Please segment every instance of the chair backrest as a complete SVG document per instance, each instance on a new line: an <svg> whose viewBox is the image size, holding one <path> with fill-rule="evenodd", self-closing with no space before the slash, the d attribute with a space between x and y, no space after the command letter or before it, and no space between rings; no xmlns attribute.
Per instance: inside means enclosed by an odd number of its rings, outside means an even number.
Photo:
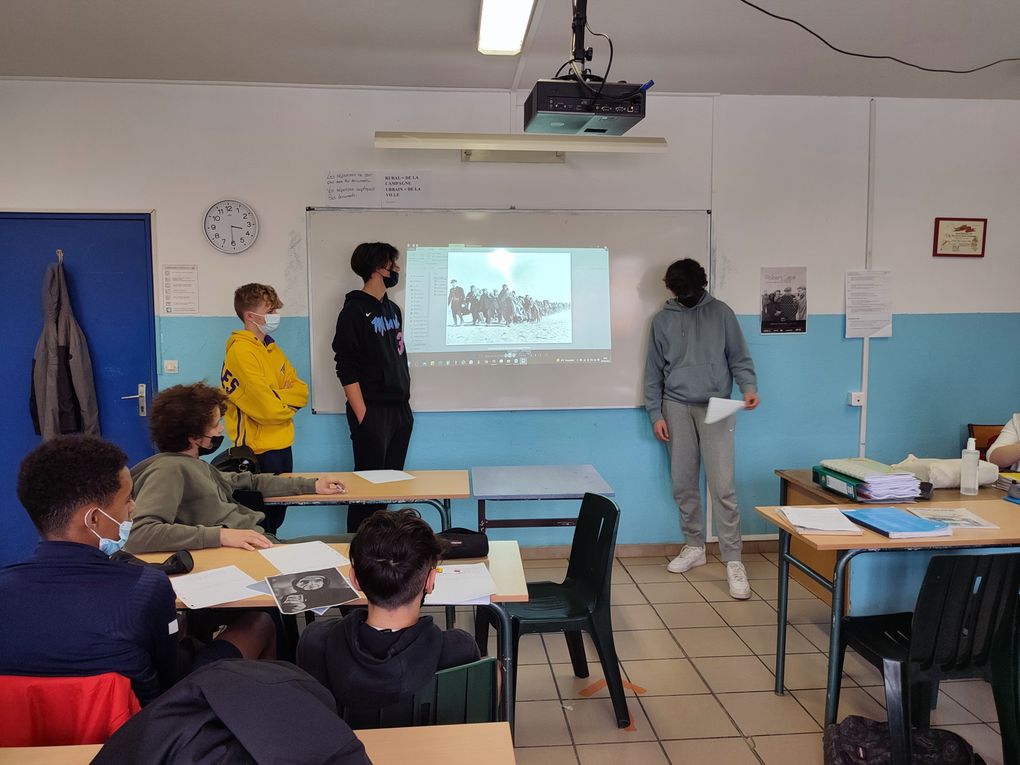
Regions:
<svg viewBox="0 0 1020 765"><path fill-rule="evenodd" d="M610 592L612 567L620 515L620 510L614 501L601 495L587 493L583 498L572 542L566 577L568 581L585 583L590 590L593 597L601 599L608 605Z"/></svg>
<svg viewBox="0 0 1020 765"><path fill-rule="evenodd" d="M1002 625L1013 623L1020 586L1020 553L980 555L936 556L931 559L914 609L909 658L923 670L934 669L939 674L948 674L987 667L995 636Z"/></svg>
<svg viewBox="0 0 1020 765"><path fill-rule="evenodd" d="M1004 426L1000 424L994 425L984 425L972 423L968 425L968 437L975 439L976 448L979 452L980 459L985 459L989 446L998 438Z"/></svg>
<svg viewBox="0 0 1020 765"><path fill-rule="evenodd" d="M129 679L115 672L79 677L50 677L0 676L0 747L102 744L140 708Z"/></svg>
<svg viewBox="0 0 1020 765"><path fill-rule="evenodd" d="M472 663L438 671L429 682L412 696L381 709L369 709L353 706L338 709L340 716L354 729L400 727L491 722L497 721L497 666L495 657L488 657Z"/></svg>

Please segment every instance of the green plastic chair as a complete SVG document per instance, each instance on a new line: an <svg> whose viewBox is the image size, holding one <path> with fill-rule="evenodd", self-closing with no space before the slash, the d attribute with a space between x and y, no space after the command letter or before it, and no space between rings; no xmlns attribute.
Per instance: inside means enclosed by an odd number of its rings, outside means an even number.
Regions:
<svg viewBox="0 0 1020 765"><path fill-rule="evenodd" d="M511 616L514 682L515 690L520 635L530 633L564 632L575 676L581 678L589 676L581 631L589 633L597 650L619 728L629 727L630 722L613 635L610 607L612 565L620 514L619 508L612 500L600 495L588 493L583 498L573 538L566 577L562 583L546 582L528 583L529 602L503 604ZM476 615L475 634L479 649L483 655L487 652L488 632L491 617L480 608Z"/></svg>
<svg viewBox="0 0 1020 765"><path fill-rule="evenodd" d="M993 641L990 660L991 672L991 682L1001 735L1003 763L1020 763L1020 611L1014 598L1007 623L1003 624Z"/></svg>
<svg viewBox="0 0 1020 765"><path fill-rule="evenodd" d="M497 721L497 663L495 658L484 658L473 663L438 671L429 682L411 697L380 709L367 709L356 706L338 708L338 713L352 729L382 728L493 722Z"/></svg>

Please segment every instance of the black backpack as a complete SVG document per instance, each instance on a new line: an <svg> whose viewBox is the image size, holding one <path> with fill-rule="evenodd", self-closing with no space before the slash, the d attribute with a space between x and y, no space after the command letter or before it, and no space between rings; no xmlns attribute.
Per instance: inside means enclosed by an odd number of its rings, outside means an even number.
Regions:
<svg viewBox="0 0 1020 765"><path fill-rule="evenodd" d="M825 765L891 765L890 740L887 722L851 715L838 724L827 725L824 732L823 747ZM912 737L913 765L985 765L983 760L966 740L953 732L937 729L913 730Z"/></svg>

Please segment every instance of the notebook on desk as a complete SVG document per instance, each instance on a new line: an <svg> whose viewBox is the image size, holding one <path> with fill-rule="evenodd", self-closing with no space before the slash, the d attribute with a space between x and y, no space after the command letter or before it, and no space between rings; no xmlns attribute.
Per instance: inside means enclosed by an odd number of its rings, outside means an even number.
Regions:
<svg viewBox="0 0 1020 765"><path fill-rule="evenodd" d="M858 510L843 511L843 514L854 522L892 539L952 536L952 527L945 522L924 519L906 511L891 507L881 507Z"/></svg>

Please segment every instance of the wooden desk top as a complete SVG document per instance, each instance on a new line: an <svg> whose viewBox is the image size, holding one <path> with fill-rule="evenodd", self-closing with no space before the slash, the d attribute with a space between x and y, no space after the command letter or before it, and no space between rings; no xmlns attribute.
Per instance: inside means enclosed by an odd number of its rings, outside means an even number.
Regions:
<svg viewBox="0 0 1020 765"><path fill-rule="evenodd" d="M284 475L307 477L324 477L340 481L345 484L348 490L346 494L332 495L313 494L266 498L264 502L268 505L298 506L303 505L334 505L357 501L398 503L402 501L414 501L440 499L463 499L471 496L468 470L427 470L423 471L405 471L416 477L412 480L375 484L350 472L293 473Z"/></svg>
<svg viewBox="0 0 1020 765"><path fill-rule="evenodd" d="M524 602L528 600L528 591L517 541L490 541L490 549L488 558L458 560L458 563L486 562L497 587L497 593L490 598L494 602ZM250 551L237 548L221 547L191 551L195 564L192 574L233 564L257 581L281 572L257 551ZM224 604L216 607L233 608L253 608L276 607L272 596L259 593L251 598ZM171 553L141 553L138 557L149 562L159 562L165 560ZM347 557L350 544L338 543L329 545ZM362 598L350 605L364 605L366 601ZM345 575L349 575L349 565L340 568ZM179 600L176 606L181 609L186 608Z"/></svg>
<svg viewBox="0 0 1020 765"><path fill-rule="evenodd" d="M513 765L515 761L508 723L430 726L355 731L356 735L362 742L370 759L377 765L398 765L412 762L418 765L477 765L481 758L488 765ZM75 746L0 748L0 765L84 765L92 760L100 749L100 744Z"/></svg>
<svg viewBox="0 0 1020 765"><path fill-rule="evenodd" d="M592 465L545 465L541 466L502 466L474 467L470 470L476 499L495 500L568 499L580 499L588 492L609 496L615 495L613 490Z"/></svg>
<svg viewBox="0 0 1020 765"><path fill-rule="evenodd" d="M838 503L850 503L865 506L870 503L854 503L845 496L830 490L813 481L811 469L776 469L775 474L784 480L802 489L819 497L820 501L830 501ZM994 488L994 485L979 487L978 495L965 497L956 488L950 489L933 489L931 500L918 500L918 506L923 507L931 507L935 503L1001 499L1004 494L1002 490Z"/></svg>
<svg viewBox="0 0 1020 765"><path fill-rule="evenodd" d="M884 505L878 504L870 506L890 506L908 510L915 508L931 509L964 507L985 520L998 525L999 529L972 529L954 528L952 536L892 539L863 527L861 535L842 535L804 534L797 531L779 511L779 506L755 507L756 511L770 522L782 528L811 548L819 550L890 549L923 548L927 549L950 548L973 545L1020 545L1020 506L1001 499L989 500L968 498L968 501L934 502ZM807 507L836 507L847 510L859 510L868 506L859 503L845 504L828 504L812 505Z"/></svg>

